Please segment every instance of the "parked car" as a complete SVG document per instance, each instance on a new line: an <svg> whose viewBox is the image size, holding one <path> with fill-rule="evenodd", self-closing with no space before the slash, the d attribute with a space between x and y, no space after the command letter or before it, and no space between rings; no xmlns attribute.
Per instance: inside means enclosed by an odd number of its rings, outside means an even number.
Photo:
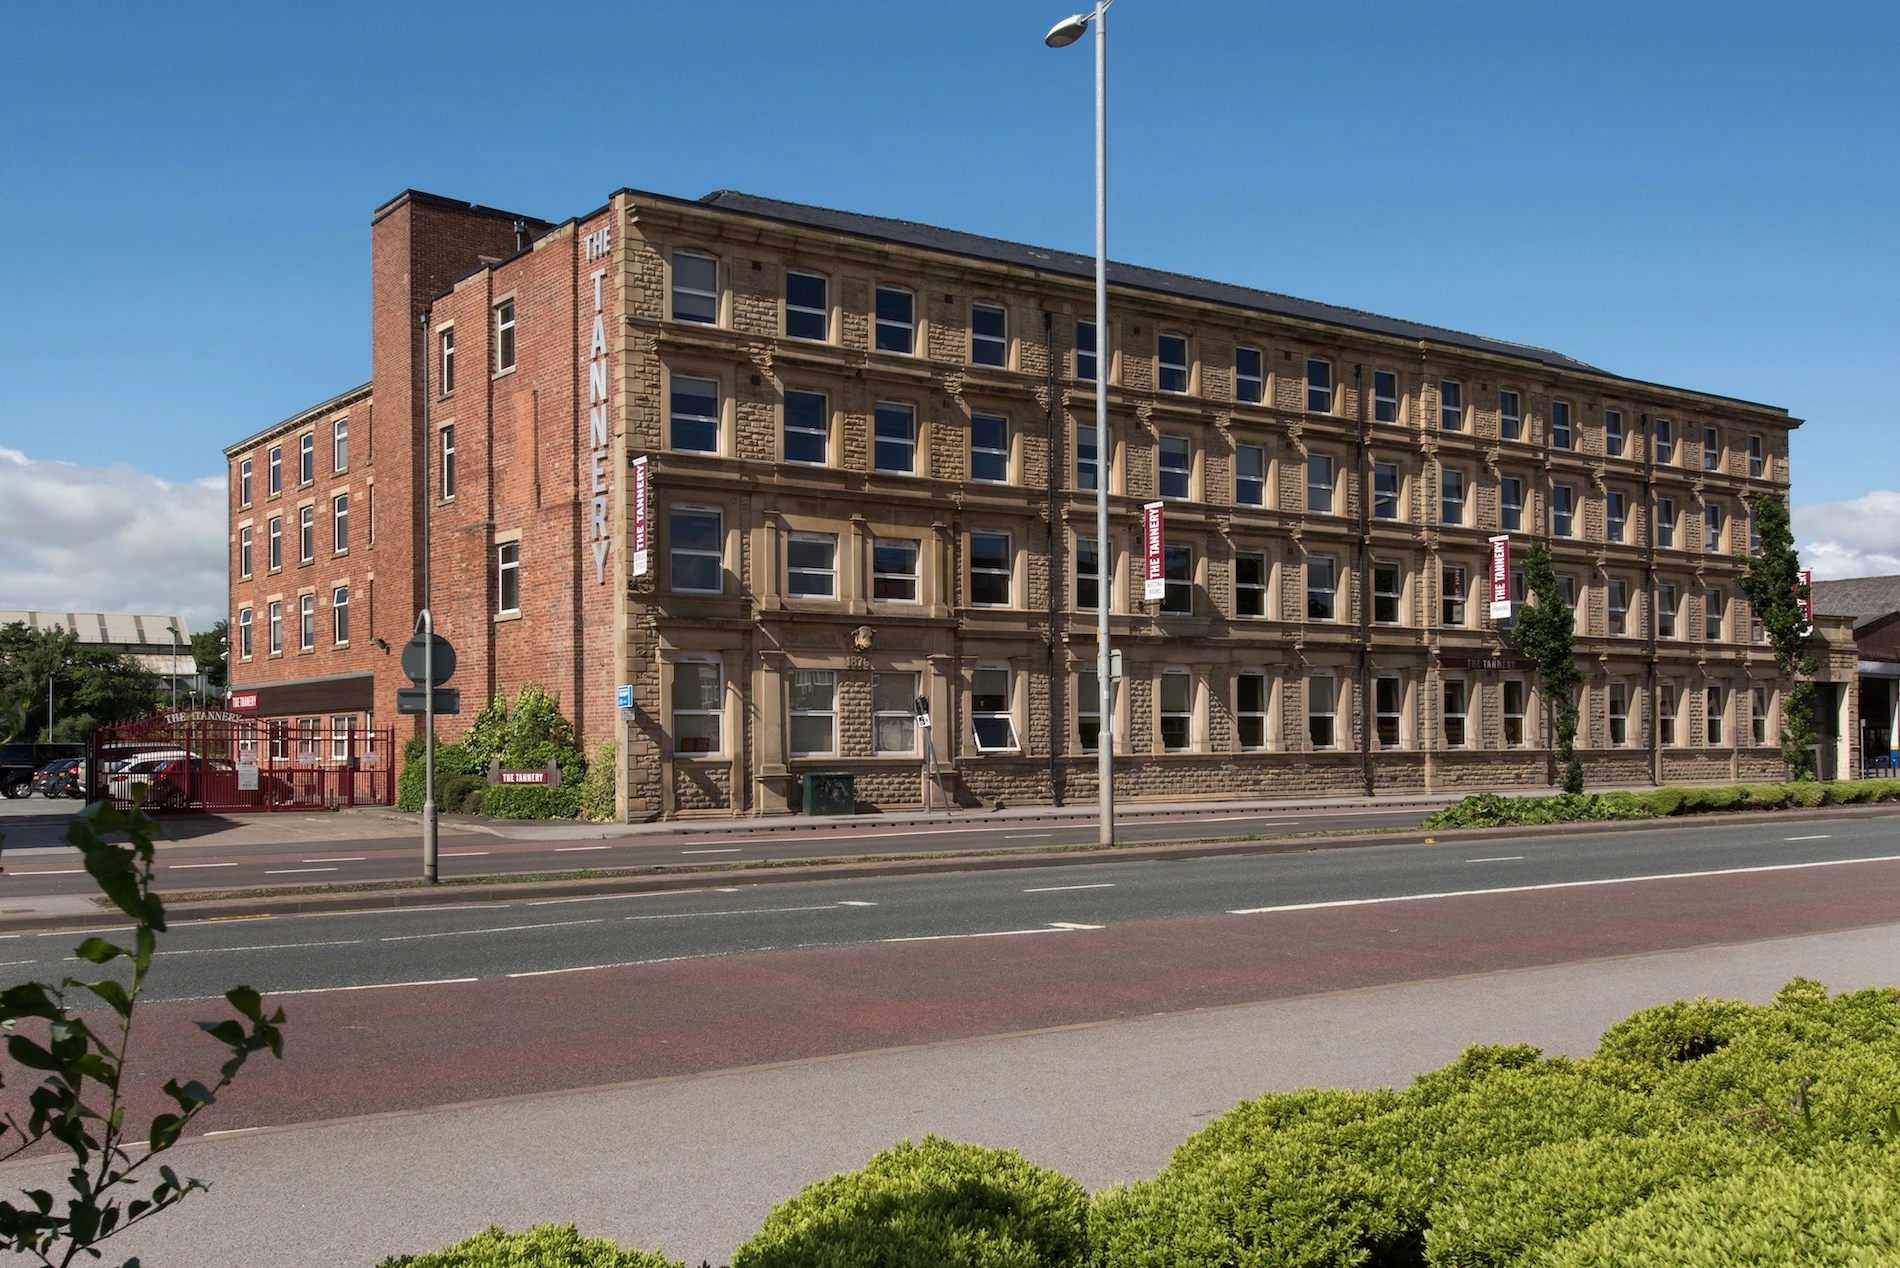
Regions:
<svg viewBox="0 0 1900 1268"><path fill-rule="evenodd" d="M47 799L67 798L80 799L85 796L85 762L78 758L61 758L45 764L35 772L31 782L31 791Z"/></svg>
<svg viewBox="0 0 1900 1268"><path fill-rule="evenodd" d="M187 759L195 756L182 750L167 750L142 753L106 767L105 774L106 793L110 798L129 799L132 795L132 785L139 783L153 785L157 771L168 762ZM148 803L157 803L148 796Z"/></svg>
<svg viewBox="0 0 1900 1268"><path fill-rule="evenodd" d="M0 795L10 798L28 797L32 790L32 780L40 768L49 762L62 757L78 757L83 755L83 745L64 743L17 743L13 744L0 744Z"/></svg>
<svg viewBox="0 0 1900 1268"><path fill-rule="evenodd" d="M224 781L235 781L235 765L229 761L192 756L163 761L151 772L150 785L145 804L162 809L183 809L189 805L195 792L197 800L203 801L206 778Z"/></svg>

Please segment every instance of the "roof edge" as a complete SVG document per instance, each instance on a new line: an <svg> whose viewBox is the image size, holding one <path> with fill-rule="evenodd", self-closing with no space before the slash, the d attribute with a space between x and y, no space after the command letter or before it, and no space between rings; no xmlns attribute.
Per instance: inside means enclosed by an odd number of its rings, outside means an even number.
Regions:
<svg viewBox="0 0 1900 1268"><path fill-rule="evenodd" d="M326 400L298 411L274 424L226 447L223 452L227 458L236 456L239 451L249 448L278 432L292 428L297 424L314 415L325 413L369 395L373 386L373 380L348 390Z"/></svg>

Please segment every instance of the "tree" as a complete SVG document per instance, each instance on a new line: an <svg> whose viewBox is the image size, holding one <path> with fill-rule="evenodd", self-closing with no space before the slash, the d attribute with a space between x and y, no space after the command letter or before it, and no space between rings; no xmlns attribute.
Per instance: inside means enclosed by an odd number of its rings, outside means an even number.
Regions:
<svg viewBox="0 0 1900 1268"><path fill-rule="evenodd" d="M1525 582L1533 602L1522 606L1509 637L1511 644L1535 662L1536 671L1554 719L1555 759L1560 769L1560 784L1565 793L1582 793L1584 784L1583 769L1573 750L1579 719L1577 695L1583 676L1574 659L1574 613L1564 601L1547 548L1541 543L1532 544L1525 558Z"/></svg>
<svg viewBox="0 0 1900 1268"><path fill-rule="evenodd" d="M89 731L91 724L129 720L151 712L159 693L159 679L132 658L95 644L82 644L72 632L58 629L37 631L17 622L0 627L0 698L26 702L24 738L53 739L45 731L49 680L51 676L57 735L69 735L83 718Z"/></svg>
<svg viewBox="0 0 1900 1268"><path fill-rule="evenodd" d="M1804 606L1810 599L1810 589L1801 582L1799 557L1793 541L1788 510L1777 498L1759 493L1746 500L1755 517L1760 550L1746 562L1739 583L1773 651L1781 679L1791 684L1783 696L1781 737L1783 757L1795 782L1810 781L1818 778L1814 750L1814 676L1819 666L1810 649L1813 631Z"/></svg>
<svg viewBox="0 0 1900 1268"><path fill-rule="evenodd" d="M204 677L207 689L214 700L222 700L228 684L228 648L229 620L220 620L209 630L193 634L190 639L195 666Z"/></svg>

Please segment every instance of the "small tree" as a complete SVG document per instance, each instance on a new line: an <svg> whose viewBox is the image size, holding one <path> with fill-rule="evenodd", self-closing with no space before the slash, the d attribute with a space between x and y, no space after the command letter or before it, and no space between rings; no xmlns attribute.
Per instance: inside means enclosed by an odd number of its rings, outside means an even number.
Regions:
<svg viewBox="0 0 1900 1268"><path fill-rule="evenodd" d="M1760 553L1747 560L1739 582L1773 652L1781 679L1790 685L1783 696L1781 737L1783 757L1794 781L1811 781L1818 778L1814 750L1814 676L1819 666L1810 649L1813 632L1804 607L1810 596L1809 588L1801 583L1799 557L1793 541L1788 511L1777 498L1759 493L1746 500L1756 519Z"/></svg>
<svg viewBox="0 0 1900 1268"><path fill-rule="evenodd" d="M1574 745L1579 719L1576 694L1583 678L1574 658L1574 613L1564 601L1546 546L1538 542L1530 547L1525 559L1525 583L1534 602L1522 606L1509 637L1511 644L1535 662L1538 677L1554 719L1555 759L1560 769L1560 785L1565 793L1582 793L1584 782L1582 763L1575 756Z"/></svg>
<svg viewBox="0 0 1900 1268"><path fill-rule="evenodd" d="M211 629L191 635L190 640L195 666L204 677L207 691L214 701L222 701L228 682L228 648L229 620L220 620Z"/></svg>

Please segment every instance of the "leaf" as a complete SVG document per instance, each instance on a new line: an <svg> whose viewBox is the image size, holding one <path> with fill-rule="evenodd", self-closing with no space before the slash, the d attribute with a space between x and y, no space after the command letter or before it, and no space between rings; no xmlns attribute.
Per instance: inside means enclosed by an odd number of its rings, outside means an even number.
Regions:
<svg viewBox="0 0 1900 1268"><path fill-rule="evenodd" d="M86 939L75 948L75 955L96 965L103 965L120 956L127 954L125 950L102 938L92 937Z"/></svg>
<svg viewBox="0 0 1900 1268"><path fill-rule="evenodd" d="M63 1071L66 1065L57 1059L45 1048L24 1036L14 1035L9 1038L7 1046L9 1056L16 1062L31 1069L54 1071Z"/></svg>
<svg viewBox="0 0 1900 1268"><path fill-rule="evenodd" d="M104 1001L121 1017L129 1017L133 1009L133 1000L123 985L117 981L108 979L100 982L85 984L87 989Z"/></svg>
<svg viewBox="0 0 1900 1268"><path fill-rule="evenodd" d="M253 1022L260 1020L261 1008L261 998L258 992L249 986L241 985L226 992L226 998L237 1011Z"/></svg>
<svg viewBox="0 0 1900 1268"><path fill-rule="evenodd" d="M218 1022L200 1022L196 1023L203 1032L232 1048L242 1048L245 1038L245 1030L237 1020L226 1019Z"/></svg>

